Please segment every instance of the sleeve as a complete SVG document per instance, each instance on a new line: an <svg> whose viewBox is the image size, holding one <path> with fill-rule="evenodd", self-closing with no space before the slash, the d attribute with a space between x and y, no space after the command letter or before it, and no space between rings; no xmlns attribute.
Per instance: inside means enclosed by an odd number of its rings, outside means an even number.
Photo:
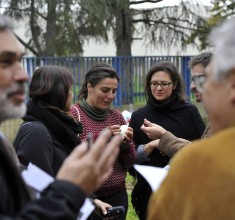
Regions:
<svg viewBox="0 0 235 220"><path fill-rule="evenodd" d="M46 219L55 220L59 219L74 220L77 218L79 211L83 204L85 200L85 194L80 188L70 182L57 180L51 184L42 192L41 197L30 202L14 217L5 215L1 213L0 215L0 219L5 220L24 220L28 219L33 220L37 220Z"/></svg>
<svg viewBox="0 0 235 220"><path fill-rule="evenodd" d="M138 133L138 131L141 126L137 125L138 121L139 123L137 112L133 112L130 120L129 126L132 128L133 128L133 140L136 147L136 149L139 145L144 144L141 141L140 137Z"/></svg>
<svg viewBox="0 0 235 220"><path fill-rule="evenodd" d="M50 175L54 177L56 175L53 171L52 165L53 163L53 147L54 147L51 136L48 131L46 127L42 124L40 123L41 124L34 122L26 124L19 129L19 131L15 139L14 144L13 144L16 150L17 155L20 161L23 165L27 166L29 162L31 162L37 166L39 167Z"/></svg>
<svg viewBox="0 0 235 220"><path fill-rule="evenodd" d="M157 149L163 153L171 157L179 150L184 147L191 142L187 140L178 138L175 136L170 132L166 132L161 138L158 146Z"/></svg>

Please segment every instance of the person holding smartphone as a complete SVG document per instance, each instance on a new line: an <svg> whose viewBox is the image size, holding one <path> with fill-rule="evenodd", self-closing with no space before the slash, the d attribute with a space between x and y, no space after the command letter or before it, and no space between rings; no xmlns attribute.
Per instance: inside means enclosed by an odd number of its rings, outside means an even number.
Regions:
<svg viewBox="0 0 235 220"><path fill-rule="evenodd" d="M125 125L126 123L120 111L110 107L115 98L119 80L118 74L113 67L105 63L97 63L90 68L86 74L82 88L78 96L79 102L71 107L71 114L78 120L80 120L83 125L83 130L80 136L81 140L85 141L88 133L92 133L94 137L97 137L103 129L109 127L112 131L113 136L121 134L121 125ZM120 220L125 220L128 207L128 198L125 184L125 180L128 168L135 162L137 156L133 141L132 143L133 131L129 126L124 133L119 155L113 166L113 172L109 178L95 193L97 198L113 206L123 206L126 211L116 218ZM93 219L99 219L99 216L93 216Z"/></svg>

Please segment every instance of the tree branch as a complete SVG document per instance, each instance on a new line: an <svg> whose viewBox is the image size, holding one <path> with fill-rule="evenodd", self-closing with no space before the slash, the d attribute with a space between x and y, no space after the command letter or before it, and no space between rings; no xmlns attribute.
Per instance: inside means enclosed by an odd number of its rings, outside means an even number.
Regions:
<svg viewBox="0 0 235 220"><path fill-rule="evenodd" d="M163 20L159 20L156 22L156 20L146 19L136 19L131 21L134 23L143 22L143 23L148 24L151 26L155 25L153 24L155 23L163 24L167 26L167 27L171 26L184 29L192 31L198 30L193 28L192 28L179 25L178 24L169 22L170 21L164 22Z"/></svg>
<svg viewBox="0 0 235 220"><path fill-rule="evenodd" d="M145 3L157 3L163 1L161 0L142 0L138 1L131 1L130 4L131 5Z"/></svg>
<svg viewBox="0 0 235 220"><path fill-rule="evenodd" d="M22 44L34 54L34 55L39 56L38 52L32 47L27 43L21 39L18 35L15 34L16 37L20 42Z"/></svg>
<svg viewBox="0 0 235 220"><path fill-rule="evenodd" d="M45 16L37 10L36 11L36 12L39 16L45 20L47 20L47 17Z"/></svg>

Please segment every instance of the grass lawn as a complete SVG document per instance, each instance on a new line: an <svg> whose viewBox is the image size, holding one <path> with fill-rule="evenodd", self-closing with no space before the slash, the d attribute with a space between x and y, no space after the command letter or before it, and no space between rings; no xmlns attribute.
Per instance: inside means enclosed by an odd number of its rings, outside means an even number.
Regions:
<svg viewBox="0 0 235 220"><path fill-rule="evenodd" d="M131 193L134 183L134 178L128 174L126 178L126 186L128 194L128 211L126 220L138 220L138 218L133 207L131 203Z"/></svg>

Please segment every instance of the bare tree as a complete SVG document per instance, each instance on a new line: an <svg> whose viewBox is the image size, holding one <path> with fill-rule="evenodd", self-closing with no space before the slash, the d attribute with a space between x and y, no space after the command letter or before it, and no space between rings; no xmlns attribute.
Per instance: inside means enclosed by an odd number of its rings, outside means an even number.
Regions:
<svg viewBox="0 0 235 220"><path fill-rule="evenodd" d="M200 7L194 3L194 0L186 3L182 2L179 6L165 7L156 7L148 10L134 9L131 6L143 3L157 3L165 0L76 0L1 0L0 5L7 5L5 13L12 15L18 20L24 19L27 23L29 41L26 42L18 36L20 41L37 56L45 55L50 56L59 55L82 55L84 41L92 37L98 41L108 41L111 32L116 45L116 54L119 56L126 56L131 55L131 47L134 40L141 38L150 45L157 48L164 47L169 47L169 45L177 45L184 46L188 43L192 43L198 46L198 41L193 41L192 35L196 36L199 30L201 35L205 34L204 27L206 20L203 16L208 9L204 7Z"/></svg>

